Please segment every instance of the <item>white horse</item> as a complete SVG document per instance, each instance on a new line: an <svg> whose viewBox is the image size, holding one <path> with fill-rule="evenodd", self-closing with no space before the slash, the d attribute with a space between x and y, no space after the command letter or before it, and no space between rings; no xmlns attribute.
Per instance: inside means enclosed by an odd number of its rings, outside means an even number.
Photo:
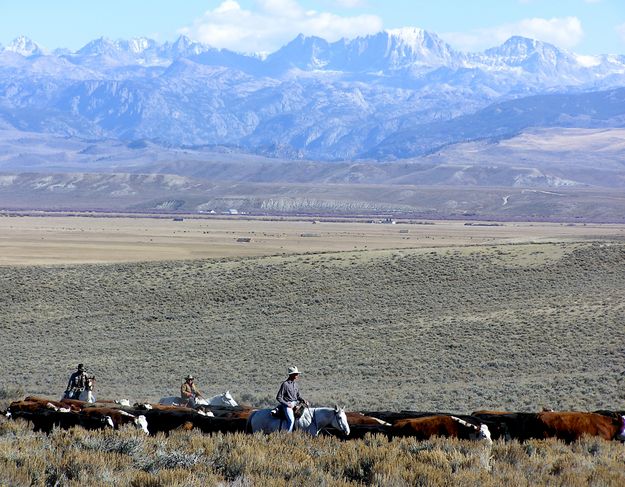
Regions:
<svg viewBox="0 0 625 487"><path fill-rule="evenodd" d="M208 399L197 397L192 398L191 407L196 408L203 406L233 407L237 407L238 403L234 399L229 391L216 395ZM185 402L178 396L163 397L159 400L159 404L164 405L170 405L179 406Z"/></svg>
<svg viewBox="0 0 625 487"><path fill-rule="evenodd" d="M294 429L305 431L313 436L317 436L322 429L331 426L337 429L346 435L350 435L350 429L344 409L337 407L333 408L324 407L314 408L305 408L301 417L295 420ZM270 409L263 409L252 412L248 420L248 430L254 433L260 431L268 433L280 430L286 430L287 426L286 420L273 417Z"/></svg>
<svg viewBox="0 0 625 487"><path fill-rule="evenodd" d="M90 403L95 403L96 399L93 394L93 390L95 381L95 377L87 377L85 389L79 394L78 400L83 401Z"/></svg>

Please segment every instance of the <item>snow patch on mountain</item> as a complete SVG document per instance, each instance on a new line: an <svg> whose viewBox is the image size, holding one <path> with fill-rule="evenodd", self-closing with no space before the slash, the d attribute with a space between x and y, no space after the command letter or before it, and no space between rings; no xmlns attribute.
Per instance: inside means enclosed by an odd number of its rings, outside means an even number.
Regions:
<svg viewBox="0 0 625 487"><path fill-rule="evenodd" d="M464 53L453 49L437 35L419 28L408 27L335 42L300 35L274 53L264 56L243 54L202 44L182 35L173 42L160 43L144 37L127 40L95 39L77 51L56 50L47 55L33 42L22 36L0 53L0 127L83 137L96 140L108 137L126 141L150 141L171 146L225 146L274 157L334 159L366 158L385 159L423 154L446 144L482 138L508 136L528 127L564 126L593 128L625 125L620 91L610 100L597 95L568 100L579 105L562 104L554 95L605 91L625 85L625 55L581 56L540 41L517 36L481 53ZM531 100L532 95L551 95L549 100ZM509 106L504 103L528 98L528 102ZM453 120L453 130L446 129Z"/></svg>
<svg viewBox="0 0 625 487"><path fill-rule="evenodd" d="M37 44L27 37L22 35L13 40L4 50L9 52L13 52L21 55L27 57L44 54L43 49Z"/></svg>

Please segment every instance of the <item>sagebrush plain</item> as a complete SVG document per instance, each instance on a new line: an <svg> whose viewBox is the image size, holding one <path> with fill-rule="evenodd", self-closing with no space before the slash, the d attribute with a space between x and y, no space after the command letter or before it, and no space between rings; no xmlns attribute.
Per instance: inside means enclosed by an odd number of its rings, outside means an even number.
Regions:
<svg viewBox="0 0 625 487"><path fill-rule="evenodd" d="M625 244L621 227L545 225L529 226L472 227L458 223L427 225L357 225L292 222L276 230L277 222L228 222L224 230L225 254L203 259L170 260L129 262L126 254L102 251L107 264L69 264L81 249L51 255L56 265L7 265L0 267L0 304L1 308L0 387L56 397L62 393L69 373L82 361L96 377L98 397L153 401L176 392L185 374L192 373L207 395L230 390L238 400L256 405L271 403L288 364L296 364L304 371L301 384L304 395L318 406L339 403L351 409L384 408L467 412L478 408L532 410L545 406L562 409L622 408L625 398L620 385L624 367L622 333L625 320ZM283 240L246 257L237 256L238 249L254 249L255 235ZM160 234L173 250L185 246L184 220L172 235ZM141 246L147 259L154 259L148 237ZM251 243L235 243L236 236L252 235ZM111 238L92 240L105 249ZM105 224L115 228L124 222L112 219ZM78 219L73 219L73 234L80 233ZM248 234L235 225L247 225ZM365 232L378 232L375 240ZM304 231L318 235L303 238ZM48 225L45 217L36 224Z"/></svg>
<svg viewBox="0 0 625 487"><path fill-rule="evenodd" d="M45 217L1 219L0 312L0 406L27 394L60 397L69 375L80 361L95 375L97 397L153 401L176 393L185 374L193 373L206 396L229 390L240 403L256 406L271 405L288 364L296 364L302 371L302 394L316 405L344 404L350 410L408 409L467 413L475 409L625 409L622 376L625 365L622 335L625 318L625 228L617 225L507 224L486 227L450 222L386 225L343 222L244 221ZM148 438L135 431L54 430L50 436L32 432L28 423L0 418L0 485L131 485L136 486L247 485L530 485L623 485L623 447L618 443L587 437L569 446L555 440L497 443L490 448L479 443L438 439L427 441L373 437L345 442L335 438L308 438L304 435L213 435L184 431Z"/></svg>

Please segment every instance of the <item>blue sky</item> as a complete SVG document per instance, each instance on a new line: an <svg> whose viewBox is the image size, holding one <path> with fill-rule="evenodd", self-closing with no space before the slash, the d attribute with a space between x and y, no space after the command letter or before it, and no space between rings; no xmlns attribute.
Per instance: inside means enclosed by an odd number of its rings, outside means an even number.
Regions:
<svg viewBox="0 0 625 487"><path fill-rule="evenodd" d="M47 48L65 47L76 49L93 39L103 36L114 39L147 36L161 41L172 40L182 33L211 45L243 51L272 51L290 40L300 32L333 40L372 33L384 29L414 26L435 32L454 47L466 51L477 51L500 44L511 35L523 35L547 41L582 54L625 53L625 0L299 0L167 0L47 1L31 1L0 0L0 43L6 45L19 35L26 35Z"/></svg>

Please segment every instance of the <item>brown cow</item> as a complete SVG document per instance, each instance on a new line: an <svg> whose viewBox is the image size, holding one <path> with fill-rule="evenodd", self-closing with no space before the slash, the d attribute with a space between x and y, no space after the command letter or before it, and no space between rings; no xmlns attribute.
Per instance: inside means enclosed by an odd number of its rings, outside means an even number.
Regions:
<svg viewBox="0 0 625 487"><path fill-rule="evenodd" d="M42 431L49 434L55 426L64 429L76 426L82 426L88 429L101 429L108 426L113 427L112 422L107 422L106 418L96 418L84 420L78 412L72 411L68 408L60 408L56 406L51 402L44 403L37 401L17 401L10 404L6 415L16 419L21 418L32 423L34 431Z"/></svg>
<svg viewBox="0 0 625 487"><path fill-rule="evenodd" d="M231 419L242 419L247 420L251 414L255 410L251 408L246 410L236 411L224 412L217 414L219 415L215 414L214 418Z"/></svg>
<svg viewBox="0 0 625 487"><path fill-rule="evenodd" d="M43 411L52 411L65 413L73 410L69 407L64 407L59 402L53 401L39 400L35 401L31 400L23 400L19 401L15 401L10 404L7 410L7 416L14 415L19 412L26 413L37 413Z"/></svg>
<svg viewBox="0 0 625 487"><path fill-rule="evenodd" d="M419 418L403 419L395 421L390 430L391 436L409 436L424 440L434 436L449 437L464 439L479 439L492 443L490 432L488 426L484 424L475 424L450 415L437 415Z"/></svg>
<svg viewBox="0 0 625 487"><path fill-rule="evenodd" d="M92 404L84 401L76 400L78 399L72 399L64 398L60 400L61 405L62 404L68 406L73 410L79 411L90 404Z"/></svg>
<svg viewBox="0 0 625 487"><path fill-rule="evenodd" d="M542 412L537 415L542 425L545 437L555 437L563 440L567 442L571 442L580 438L584 435L594 436L598 436L606 440L611 440L615 439L625 441L625 416L617 417L593 413L579 412Z"/></svg>
<svg viewBox="0 0 625 487"><path fill-rule="evenodd" d="M248 417L254 410L253 408L244 406L230 407L208 406L203 408L208 412L210 410L214 417L237 418Z"/></svg>
<svg viewBox="0 0 625 487"><path fill-rule="evenodd" d="M378 418L372 417L359 412L346 412L347 421L350 427L350 433L349 438L352 439L362 438L367 434L388 434L389 432L390 424ZM344 436L337 431L331 428L330 433L334 435Z"/></svg>
<svg viewBox="0 0 625 487"><path fill-rule="evenodd" d="M79 411L82 407L71 402L65 402L62 400L58 401L36 396L28 396L22 401L27 402L40 404L46 407L48 403L58 408L68 408L73 411ZM79 403L82 401L74 401Z"/></svg>
<svg viewBox="0 0 625 487"><path fill-rule="evenodd" d="M426 417L444 415L451 415L451 413L441 412L429 412L419 411L403 410L401 411L365 411L362 413L366 416L377 418L388 423L393 423L398 420L403 419L408 419Z"/></svg>
<svg viewBox="0 0 625 487"><path fill-rule="evenodd" d="M554 437L569 441L574 441L584 435L600 436L606 439L618 439L625 440L625 433L623 425L625 421L622 415L603 411L602 414L579 412L559 412L545 411L538 413L530 413L487 411L476 411L471 414L482 420L497 423L505 427L511 437L520 441L524 441L528 439L542 439L550 437Z"/></svg>

